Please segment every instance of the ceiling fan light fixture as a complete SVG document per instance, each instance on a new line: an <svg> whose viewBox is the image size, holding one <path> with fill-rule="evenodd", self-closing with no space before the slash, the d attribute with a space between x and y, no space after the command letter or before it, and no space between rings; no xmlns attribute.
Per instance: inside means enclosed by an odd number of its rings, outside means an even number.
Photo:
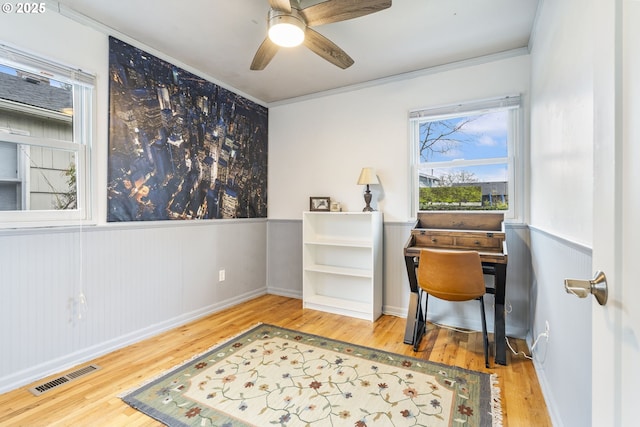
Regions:
<svg viewBox="0 0 640 427"><path fill-rule="evenodd" d="M300 45L304 41L306 24L302 20L292 14L293 15L284 14L280 11L271 10L269 14L269 26L268 35L271 41L276 44L283 47L292 47Z"/></svg>

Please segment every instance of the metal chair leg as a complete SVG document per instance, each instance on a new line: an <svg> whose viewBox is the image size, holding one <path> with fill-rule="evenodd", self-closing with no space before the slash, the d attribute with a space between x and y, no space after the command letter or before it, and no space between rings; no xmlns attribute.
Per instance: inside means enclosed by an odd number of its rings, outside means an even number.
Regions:
<svg viewBox="0 0 640 427"><path fill-rule="evenodd" d="M413 349L415 353L418 349L422 335L425 333L419 329L426 328L426 313L425 316L425 321L421 326L422 311L421 302L423 293L422 289L418 289L418 294L416 312L416 316L414 324L413 345Z"/></svg>
<svg viewBox="0 0 640 427"><path fill-rule="evenodd" d="M488 352L489 346L487 329L485 312L484 299L482 295L479 299L481 306L482 323L483 333L483 342L485 362L485 366L489 369L489 359Z"/></svg>

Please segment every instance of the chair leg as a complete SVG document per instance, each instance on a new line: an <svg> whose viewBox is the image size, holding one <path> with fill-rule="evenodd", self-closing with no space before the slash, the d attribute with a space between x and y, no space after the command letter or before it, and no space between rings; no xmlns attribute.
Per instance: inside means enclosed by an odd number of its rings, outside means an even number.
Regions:
<svg viewBox="0 0 640 427"><path fill-rule="evenodd" d="M419 347L422 336L426 333L427 308L428 298L428 294L421 289L419 289L417 303L415 324L414 322L413 348L414 352L417 352ZM425 296L425 308L423 313L422 309L422 301L423 293Z"/></svg>
<svg viewBox="0 0 640 427"><path fill-rule="evenodd" d="M483 333L483 342L485 362L485 366L489 369L489 361L488 350L489 346L487 330L485 311L484 299L482 295L479 299L481 306L482 323Z"/></svg>
<svg viewBox="0 0 640 427"><path fill-rule="evenodd" d="M415 311L416 313L414 324L413 339L413 348L414 352L417 351L420 343L420 340L423 334L420 332L421 327L422 309L421 305L422 297L423 292L422 289L418 289L417 307Z"/></svg>

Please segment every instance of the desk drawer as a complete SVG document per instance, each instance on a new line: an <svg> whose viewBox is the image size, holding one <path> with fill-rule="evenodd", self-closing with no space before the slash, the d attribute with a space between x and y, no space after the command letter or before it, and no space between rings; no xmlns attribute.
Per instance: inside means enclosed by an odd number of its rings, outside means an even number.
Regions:
<svg viewBox="0 0 640 427"><path fill-rule="evenodd" d="M413 246L447 249L460 249L496 252L502 252L502 243L505 238L504 233L497 232L464 231L419 229L414 229L412 232Z"/></svg>
<svg viewBox="0 0 640 427"><path fill-rule="evenodd" d="M447 247L455 245L455 240L454 236L443 234L440 232L432 232L423 230L423 231L414 234L415 238L416 246L425 247Z"/></svg>
<svg viewBox="0 0 640 427"><path fill-rule="evenodd" d="M490 248L498 250L501 250L502 244L503 239L493 237L481 236L469 237L465 236L456 237L456 242L457 246L461 247L470 248L477 248L481 249Z"/></svg>

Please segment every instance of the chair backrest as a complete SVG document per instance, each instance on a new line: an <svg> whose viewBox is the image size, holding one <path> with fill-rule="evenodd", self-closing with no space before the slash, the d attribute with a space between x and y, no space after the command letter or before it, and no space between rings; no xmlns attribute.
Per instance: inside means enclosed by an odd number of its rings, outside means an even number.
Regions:
<svg viewBox="0 0 640 427"><path fill-rule="evenodd" d="M453 301L461 301L472 300L484 295L486 291L480 257L477 251L457 251L422 249L420 256L417 277L419 286L429 294L441 299Z"/></svg>

